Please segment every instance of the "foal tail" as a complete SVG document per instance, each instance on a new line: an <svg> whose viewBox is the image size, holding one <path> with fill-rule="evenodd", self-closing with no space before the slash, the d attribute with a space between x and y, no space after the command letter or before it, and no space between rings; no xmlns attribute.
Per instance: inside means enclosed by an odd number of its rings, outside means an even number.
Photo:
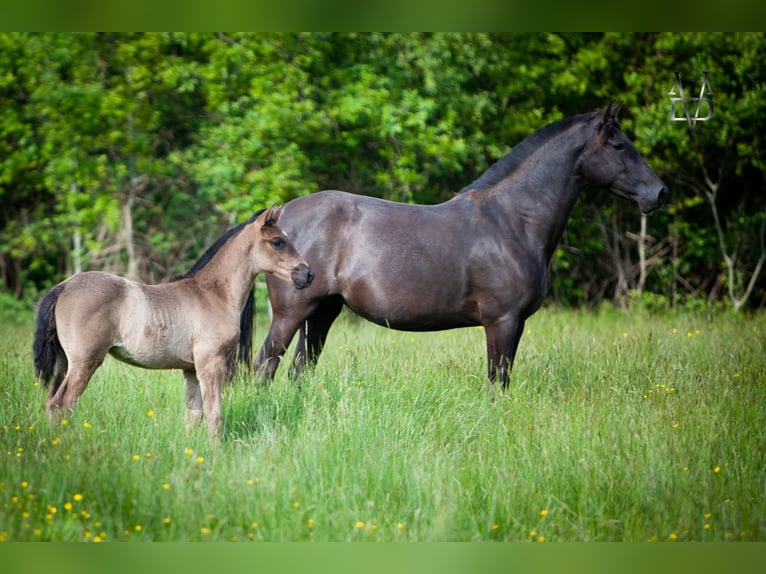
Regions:
<svg viewBox="0 0 766 574"><path fill-rule="evenodd" d="M54 378L54 390L61 382L63 373L61 369L57 370L59 358L64 358L63 350L58 337L55 315L55 307L58 299L63 289L63 284L59 284L53 288L44 296L39 305L36 329L33 342L34 363L37 377L44 383L46 387L50 385L50 381Z"/></svg>

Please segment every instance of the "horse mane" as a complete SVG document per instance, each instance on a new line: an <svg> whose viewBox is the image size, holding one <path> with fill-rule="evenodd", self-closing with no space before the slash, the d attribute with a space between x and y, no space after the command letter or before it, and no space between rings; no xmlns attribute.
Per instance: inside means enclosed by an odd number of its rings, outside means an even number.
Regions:
<svg viewBox="0 0 766 574"><path fill-rule="evenodd" d="M540 128L517 145L507 154L498 160L473 182L457 193L462 193L472 190L480 190L492 187L517 169L525 161L542 145L556 135L568 129L574 124L591 120L598 114L605 113L601 111L596 111L577 115L562 119ZM611 104L606 113L606 117L610 115Z"/></svg>
<svg viewBox="0 0 766 574"><path fill-rule="evenodd" d="M265 209L261 209L254 214L250 219L229 229L211 245L186 273L173 279L175 281L188 278L193 276L208 264L221 248L231 239L241 232L243 228L257 219L257 217L265 211Z"/></svg>

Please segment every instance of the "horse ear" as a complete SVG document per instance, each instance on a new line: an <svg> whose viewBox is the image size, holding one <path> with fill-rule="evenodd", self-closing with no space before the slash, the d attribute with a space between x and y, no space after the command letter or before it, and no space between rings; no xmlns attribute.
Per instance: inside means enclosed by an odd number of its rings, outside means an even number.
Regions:
<svg viewBox="0 0 766 574"><path fill-rule="evenodd" d="M619 115L622 110L624 104L625 103L621 101L616 103L617 104L613 106L613 113L612 120L613 120L615 124L619 124Z"/></svg>
<svg viewBox="0 0 766 574"><path fill-rule="evenodd" d="M609 104L604 112L602 122L604 124L611 122L614 122L615 124L619 123L618 117L620 112L623 108L624 102L615 102L613 99Z"/></svg>
<svg viewBox="0 0 766 574"><path fill-rule="evenodd" d="M267 209L264 216L264 226L271 226L276 224L281 214L282 208L284 206L278 205L280 206L273 206Z"/></svg>
<svg viewBox="0 0 766 574"><path fill-rule="evenodd" d="M618 115L623 106L623 102L616 102L612 100L602 114L601 120L598 125L598 129L601 130L610 125L618 126L619 122Z"/></svg>

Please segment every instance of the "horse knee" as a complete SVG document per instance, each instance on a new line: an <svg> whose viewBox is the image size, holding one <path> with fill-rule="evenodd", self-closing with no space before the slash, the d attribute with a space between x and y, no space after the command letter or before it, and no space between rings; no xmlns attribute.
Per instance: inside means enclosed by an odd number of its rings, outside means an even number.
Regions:
<svg viewBox="0 0 766 574"><path fill-rule="evenodd" d="M267 382L273 380L277 369L281 360L281 356L276 356L274 357L267 357L258 362L255 369L256 380L260 382Z"/></svg>

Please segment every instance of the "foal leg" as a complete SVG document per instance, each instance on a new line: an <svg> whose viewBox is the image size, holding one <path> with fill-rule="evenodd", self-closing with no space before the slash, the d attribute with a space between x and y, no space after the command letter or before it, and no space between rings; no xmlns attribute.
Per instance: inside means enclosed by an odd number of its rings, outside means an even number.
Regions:
<svg viewBox="0 0 766 574"><path fill-rule="evenodd" d="M186 386L186 410L185 419L188 427L195 426L201 422L203 415L203 404L199 381L194 370L184 370L183 374Z"/></svg>
<svg viewBox="0 0 766 574"><path fill-rule="evenodd" d="M93 374L103 361L106 353L104 352L88 358L73 357L69 359L67 372L60 384L52 384L45 403L45 407L49 420L56 421L71 413ZM57 374L57 379L61 375Z"/></svg>
<svg viewBox="0 0 766 574"><path fill-rule="evenodd" d="M510 374L518 347L519 342L524 329L525 320L515 316L507 316L497 321L485 326L488 363L488 384L490 388L495 381L500 382L502 389L507 390Z"/></svg>
<svg viewBox="0 0 766 574"><path fill-rule="evenodd" d="M221 441L223 426L222 403L222 386L226 364L226 353L203 356L199 360L195 360L195 365L205 422L212 441L217 444Z"/></svg>

